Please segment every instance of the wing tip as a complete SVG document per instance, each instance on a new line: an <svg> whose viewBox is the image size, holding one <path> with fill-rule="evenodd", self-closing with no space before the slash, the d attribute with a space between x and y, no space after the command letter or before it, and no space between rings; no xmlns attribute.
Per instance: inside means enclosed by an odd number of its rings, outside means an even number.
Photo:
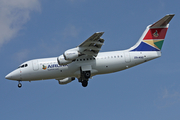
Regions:
<svg viewBox="0 0 180 120"><path fill-rule="evenodd" d="M104 34L104 32L95 32L98 34Z"/></svg>
<svg viewBox="0 0 180 120"><path fill-rule="evenodd" d="M165 16L175 16L175 14L168 14Z"/></svg>

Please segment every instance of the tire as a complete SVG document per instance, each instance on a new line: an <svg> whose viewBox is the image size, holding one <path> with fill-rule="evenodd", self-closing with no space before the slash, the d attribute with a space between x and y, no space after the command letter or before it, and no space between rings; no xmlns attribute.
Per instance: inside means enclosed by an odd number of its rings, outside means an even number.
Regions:
<svg viewBox="0 0 180 120"><path fill-rule="evenodd" d="M20 84L19 82L18 87L21 88L22 86L21 82Z"/></svg>
<svg viewBox="0 0 180 120"><path fill-rule="evenodd" d="M87 87L88 83L88 81L87 80L83 80L82 82L82 86L85 87Z"/></svg>
<svg viewBox="0 0 180 120"><path fill-rule="evenodd" d="M84 77L88 79L88 77L89 79L91 75L90 71L86 71L88 72L84 72Z"/></svg>

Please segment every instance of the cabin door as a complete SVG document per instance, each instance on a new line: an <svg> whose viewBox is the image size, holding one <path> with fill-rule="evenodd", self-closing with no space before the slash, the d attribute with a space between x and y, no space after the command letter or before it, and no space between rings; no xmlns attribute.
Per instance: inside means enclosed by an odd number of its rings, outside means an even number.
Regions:
<svg viewBox="0 0 180 120"><path fill-rule="evenodd" d="M131 63L131 60L129 52L126 52L124 53L125 57L125 62L129 63L130 61Z"/></svg>
<svg viewBox="0 0 180 120"><path fill-rule="evenodd" d="M33 70L37 71L39 69L38 60L34 60L32 61L33 69Z"/></svg>

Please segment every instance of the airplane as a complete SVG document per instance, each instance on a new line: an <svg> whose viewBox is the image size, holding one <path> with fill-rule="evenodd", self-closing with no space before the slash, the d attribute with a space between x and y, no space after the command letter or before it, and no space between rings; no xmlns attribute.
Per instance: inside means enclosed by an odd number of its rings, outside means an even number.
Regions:
<svg viewBox="0 0 180 120"><path fill-rule="evenodd" d="M76 77L81 84L85 88L88 84L89 79L96 75L111 73L116 72L127 69L145 62L152 60L161 56L161 50L165 37L167 31L169 26L169 23L175 14L168 14L158 21L153 24L147 26L144 32L136 44L130 48L125 50L117 51L103 52L99 52L104 42L104 39L100 37L105 33L103 32L97 32L95 33L82 43L76 47L71 49L66 50L63 54L57 57L50 58L36 59L31 60L23 63L16 69L4 77L7 79L18 81L18 87L21 88L22 86L21 81L34 81L39 80L56 79L61 85L67 84L74 81Z"/></svg>

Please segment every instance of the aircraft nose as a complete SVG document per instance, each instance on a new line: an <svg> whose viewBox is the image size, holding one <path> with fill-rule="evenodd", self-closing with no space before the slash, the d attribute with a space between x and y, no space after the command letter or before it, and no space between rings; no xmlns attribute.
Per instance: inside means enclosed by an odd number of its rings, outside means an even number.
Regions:
<svg viewBox="0 0 180 120"><path fill-rule="evenodd" d="M5 76L6 79L10 79L11 77L11 75L9 74Z"/></svg>
<svg viewBox="0 0 180 120"><path fill-rule="evenodd" d="M17 69L13 71L4 77L7 79L12 80L20 80L20 70Z"/></svg>

